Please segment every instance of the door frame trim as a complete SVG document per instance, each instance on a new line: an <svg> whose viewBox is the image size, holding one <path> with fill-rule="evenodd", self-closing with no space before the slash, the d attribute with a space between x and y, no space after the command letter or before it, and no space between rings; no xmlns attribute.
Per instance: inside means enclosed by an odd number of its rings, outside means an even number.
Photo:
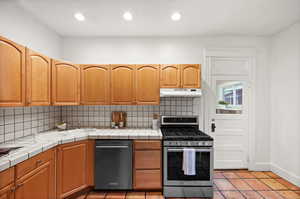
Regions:
<svg viewBox="0 0 300 199"><path fill-rule="evenodd" d="M248 123L249 128L248 139L248 170L255 170L256 166L255 161L255 126L256 128L255 121L255 101L256 95L255 97L256 85L255 79L256 65L256 50L253 48L215 48L206 47L203 52L203 58L202 79L207 87L211 81L211 76L210 72L211 62L212 58L224 58L233 59L237 58L246 59L249 65L249 91L248 96L249 94L248 115L249 120ZM203 123L204 129L208 129L209 123L209 107L205 105L205 100L200 100L202 101L201 105L203 112L202 117L203 115ZM203 98L206 99L206 94L205 89L204 87Z"/></svg>

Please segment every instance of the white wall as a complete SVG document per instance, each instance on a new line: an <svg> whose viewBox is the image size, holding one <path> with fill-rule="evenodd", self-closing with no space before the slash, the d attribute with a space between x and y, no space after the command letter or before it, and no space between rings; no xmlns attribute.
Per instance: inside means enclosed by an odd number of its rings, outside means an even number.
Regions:
<svg viewBox="0 0 300 199"><path fill-rule="evenodd" d="M269 106L268 71L268 51L269 39L261 37L122 37L106 37L90 38L68 37L63 39L63 47L62 54L64 59L70 61L83 64L101 64L126 63L130 64L145 63L198 63L203 64L203 52L205 47L225 47L252 48L256 49L257 55L257 59L256 82L257 86L256 95L256 113L255 117L256 121L255 138L255 163L257 169L264 170L269 170L269 154Z"/></svg>
<svg viewBox="0 0 300 199"><path fill-rule="evenodd" d="M278 34L273 37L271 42L270 87L271 109L270 113L271 125L271 156L272 170L294 182L300 186L300 119L299 121L300 115L300 23L298 23Z"/></svg>
<svg viewBox="0 0 300 199"><path fill-rule="evenodd" d="M0 35L3 36L20 44L28 47L34 50L54 58L60 58L61 53L61 38L58 34L51 30L46 26L42 24L28 13L22 9L17 6L15 0L0 0Z"/></svg>

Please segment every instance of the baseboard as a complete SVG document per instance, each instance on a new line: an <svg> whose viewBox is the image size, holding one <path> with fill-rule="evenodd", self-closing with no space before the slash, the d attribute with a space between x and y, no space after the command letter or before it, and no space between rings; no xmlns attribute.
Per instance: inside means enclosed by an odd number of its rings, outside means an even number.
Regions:
<svg viewBox="0 0 300 199"><path fill-rule="evenodd" d="M258 163L250 164L249 163L249 167L248 169L252 171L270 171L270 163L266 162L256 162Z"/></svg>
<svg viewBox="0 0 300 199"><path fill-rule="evenodd" d="M275 173L281 177L287 180L300 187L300 176L298 176L282 168L275 164L270 164L271 171Z"/></svg>

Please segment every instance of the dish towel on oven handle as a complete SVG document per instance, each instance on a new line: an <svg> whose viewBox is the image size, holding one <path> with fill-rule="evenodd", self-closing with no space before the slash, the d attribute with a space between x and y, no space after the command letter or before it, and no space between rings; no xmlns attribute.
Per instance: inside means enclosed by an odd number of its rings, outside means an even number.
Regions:
<svg viewBox="0 0 300 199"><path fill-rule="evenodd" d="M196 175L196 150L192 148L184 148L183 151L183 156L182 169L184 173L184 175Z"/></svg>

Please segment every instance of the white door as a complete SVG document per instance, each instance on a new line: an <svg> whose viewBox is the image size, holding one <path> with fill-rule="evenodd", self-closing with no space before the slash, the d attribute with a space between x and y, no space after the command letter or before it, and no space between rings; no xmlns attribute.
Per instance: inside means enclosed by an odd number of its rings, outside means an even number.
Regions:
<svg viewBox="0 0 300 199"><path fill-rule="evenodd" d="M250 97L249 76L249 63L247 59L241 58L211 57L209 60L209 65L207 73L209 76L207 79L206 98L207 114L208 118L206 127L206 131L214 138L214 165L215 169L229 169L248 168L249 142L249 101ZM213 122L216 125L214 130Z"/></svg>

